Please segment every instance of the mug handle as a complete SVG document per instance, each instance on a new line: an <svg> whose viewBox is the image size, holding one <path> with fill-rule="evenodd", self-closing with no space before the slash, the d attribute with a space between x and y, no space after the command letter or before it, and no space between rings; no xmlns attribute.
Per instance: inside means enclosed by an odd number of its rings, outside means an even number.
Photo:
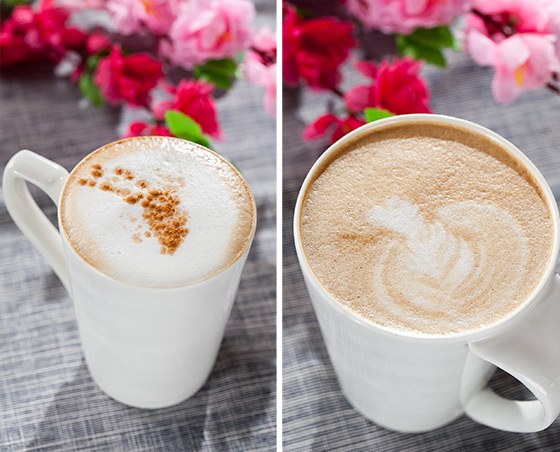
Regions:
<svg viewBox="0 0 560 452"><path fill-rule="evenodd" d="M528 433L540 431L551 425L560 412L560 277L556 274L546 294L521 320L503 333L470 343L469 348L472 353L509 373L525 385L536 397L537 401L515 401L502 398L488 388L484 388L469 398L465 406L465 413L474 420L490 427L507 431Z"/></svg>
<svg viewBox="0 0 560 452"><path fill-rule="evenodd" d="M23 233L45 258L59 278L68 292L70 293L69 279L65 263L60 234L56 227L51 223L32 198L27 187L26 182L32 183L47 193L57 207L62 189L68 177L68 172L61 166L39 155L28 150L22 150L15 154L6 165L3 178L3 189L6 207L13 220Z"/></svg>

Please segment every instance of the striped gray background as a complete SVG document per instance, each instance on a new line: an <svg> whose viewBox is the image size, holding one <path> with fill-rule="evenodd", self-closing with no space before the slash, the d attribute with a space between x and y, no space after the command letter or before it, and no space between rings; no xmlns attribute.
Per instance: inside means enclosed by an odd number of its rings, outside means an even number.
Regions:
<svg viewBox="0 0 560 452"><path fill-rule="evenodd" d="M519 434L497 431L477 424L464 416L444 427L431 432L418 434L401 434L382 429L355 412L342 395L328 359L296 259L292 236L292 215L298 190L308 170L329 144L328 140L302 142L300 138L303 126L326 111L329 103L340 106L340 101L329 94L318 94L305 90L284 88L283 156L283 414L283 439L285 451L408 451L413 452L454 451L483 452L498 451L519 452L560 450L560 419L544 432L531 434ZM495 104L490 89L492 70L476 66L467 55L449 52L449 68L444 70L426 66L423 73L428 81L432 94L431 106L435 113L452 115L479 123L506 137L527 154L545 176L558 200L560 196L560 97L544 89L525 93L511 106ZM358 49L353 57L379 59L395 52L391 39L380 34L370 33L361 38L366 49ZM499 394L514 398L527 398L527 390L511 377L500 370L490 383ZM349 64L344 69L345 88L366 82ZM312 0L301 3L318 4Z"/></svg>
<svg viewBox="0 0 560 452"><path fill-rule="evenodd" d="M109 451L274 450L276 443L276 410L275 277L276 239L275 118L266 115L262 106L263 89L239 81L230 93L219 99L218 106L226 141L215 144L215 149L232 159L243 172L255 195L258 212L258 228L216 364L207 383L193 398L177 406L154 411L129 408L109 398L95 386L83 361L72 304L60 282L42 258L17 229L9 217L0 193L0 451ZM55 160L70 169L89 152L117 138L118 109L78 108L80 95L76 86L66 80L53 77L48 66L2 72L0 80L0 166L2 170L10 156L24 146ZM258 24L268 23L274 28L275 2L260 1ZM34 190L38 202L52 220L56 221L55 207L45 195Z"/></svg>

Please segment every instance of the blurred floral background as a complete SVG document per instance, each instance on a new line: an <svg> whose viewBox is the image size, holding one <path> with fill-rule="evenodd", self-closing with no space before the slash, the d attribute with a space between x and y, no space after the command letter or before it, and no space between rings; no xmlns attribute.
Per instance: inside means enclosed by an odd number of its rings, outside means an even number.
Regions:
<svg viewBox="0 0 560 452"><path fill-rule="evenodd" d="M14 66L50 61L56 74L77 84L87 102L99 106L106 103L125 110L125 120L119 131L123 138L141 135L164 135L181 137L211 147L211 140L226 140L220 126L219 103L216 99L226 94L236 80L242 78L254 84L263 94L263 110L274 116L276 109L276 35L269 27L255 28L254 21L256 13L254 3L248 0L56 0L44 0L31 4L26 0L2 1L2 22L0 32L0 69L5 70Z"/></svg>
<svg viewBox="0 0 560 452"><path fill-rule="evenodd" d="M410 113L430 113L431 90L421 73L423 65L428 64L446 68L445 49L468 53L477 64L494 68L494 76L489 91L496 101L505 104L513 102L526 90L548 89L555 94L560 94L560 3L556 0L417 0L344 0L341 7L319 14L300 1L297 6L285 3L283 10L283 81L289 87L302 86L318 93L325 93L333 99L327 112L308 124L301 135L305 141L328 135L333 142L345 134L364 124L387 116ZM352 50L358 47L360 38L374 29L394 38L395 56L375 62L364 59L351 58ZM343 65L351 65L362 75L363 83L343 90L341 69Z"/></svg>

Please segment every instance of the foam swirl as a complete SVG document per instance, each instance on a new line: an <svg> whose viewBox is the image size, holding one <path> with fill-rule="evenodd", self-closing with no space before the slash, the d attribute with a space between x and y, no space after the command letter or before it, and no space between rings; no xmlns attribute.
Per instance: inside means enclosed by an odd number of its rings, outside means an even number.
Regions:
<svg viewBox="0 0 560 452"><path fill-rule="evenodd" d="M406 320L413 316L416 327L429 329L434 318L445 317L457 326L462 325L465 306L474 305L478 299L485 298L486 311L497 311L506 303L518 303L515 297L524 278L529 260L529 247L528 240L519 224L507 211L489 204L474 202L459 202L437 208L434 219L428 221L417 206L397 197L392 197L382 206L374 206L366 215L368 224L390 231L381 247L381 254L374 264L371 280L374 294L381 308L391 312L393 316ZM498 271L505 266L509 268L509 272ZM472 316L479 314L474 309Z"/></svg>

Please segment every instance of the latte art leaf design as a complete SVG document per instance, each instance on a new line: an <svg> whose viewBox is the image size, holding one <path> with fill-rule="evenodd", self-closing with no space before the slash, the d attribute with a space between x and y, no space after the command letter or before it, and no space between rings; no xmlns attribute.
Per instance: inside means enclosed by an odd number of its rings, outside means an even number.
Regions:
<svg viewBox="0 0 560 452"><path fill-rule="evenodd" d="M472 202L460 202L437 208L434 221L428 222L419 207L394 196L388 200L385 206L375 206L367 214L367 221L372 225L395 233L384 239L382 251L373 268L372 281L375 297L382 307L394 313L423 313L415 320L429 323L430 316L447 317L452 321L460 322L465 308L474 300L485 298L493 309L505 303L517 302L514 297L525 274L529 256L528 243L522 229L508 212L491 205ZM500 286L499 297L494 294L494 289ZM504 272L505 262L512 271Z"/></svg>

